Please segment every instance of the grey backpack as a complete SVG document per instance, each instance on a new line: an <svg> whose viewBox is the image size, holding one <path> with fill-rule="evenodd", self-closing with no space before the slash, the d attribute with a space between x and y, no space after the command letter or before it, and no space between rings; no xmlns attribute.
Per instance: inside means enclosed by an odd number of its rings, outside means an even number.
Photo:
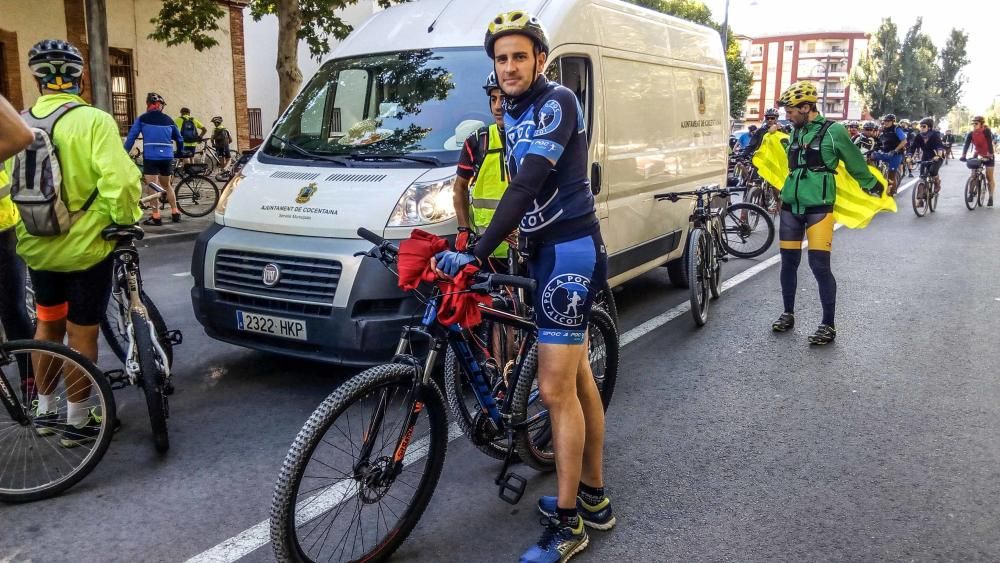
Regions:
<svg viewBox="0 0 1000 563"><path fill-rule="evenodd" d="M57 121L71 110L84 104L66 103L44 118L37 118L28 110L22 112L22 117L34 134L34 141L23 151L15 156L10 182L11 200L16 206L25 228L29 234L36 236L57 236L67 233L71 227L93 203L99 193L96 187L82 208L74 212L69 210L63 198L62 174L57 149L52 140L52 132Z"/></svg>

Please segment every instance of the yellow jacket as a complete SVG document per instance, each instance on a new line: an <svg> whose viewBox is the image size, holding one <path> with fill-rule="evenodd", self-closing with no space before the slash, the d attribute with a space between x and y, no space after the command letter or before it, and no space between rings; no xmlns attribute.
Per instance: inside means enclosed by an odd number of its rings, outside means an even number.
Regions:
<svg viewBox="0 0 1000 563"><path fill-rule="evenodd" d="M15 226L19 219L19 216L16 207L11 200L8 193L0 201L0 232L4 231ZM0 164L0 190L6 188L9 183L9 178L3 166Z"/></svg>

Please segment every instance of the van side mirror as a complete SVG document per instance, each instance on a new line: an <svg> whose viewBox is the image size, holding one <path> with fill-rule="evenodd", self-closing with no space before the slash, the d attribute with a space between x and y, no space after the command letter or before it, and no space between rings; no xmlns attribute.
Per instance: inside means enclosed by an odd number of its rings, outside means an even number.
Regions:
<svg viewBox="0 0 1000 563"><path fill-rule="evenodd" d="M593 162L591 170L591 189L594 196L598 195L601 191L601 179L602 181L601 172L601 165L597 162Z"/></svg>

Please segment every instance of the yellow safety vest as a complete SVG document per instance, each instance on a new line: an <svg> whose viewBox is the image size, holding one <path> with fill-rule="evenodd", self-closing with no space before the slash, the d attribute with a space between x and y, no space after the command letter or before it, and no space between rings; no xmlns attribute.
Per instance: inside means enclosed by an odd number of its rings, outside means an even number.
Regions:
<svg viewBox="0 0 1000 563"><path fill-rule="evenodd" d="M488 141L483 162L479 165L476 176L473 180L471 195L472 218L474 226L478 232L484 231L491 221L499 203L508 185L508 180L503 157L503 144L497 124L491 124L488 129ZM493 257L506 258L508 253L508 243L502 243L493 253Z"/></svg>
<svg viewBox="0 0 1000 563"><path fill-rule="evenodd" d="M17 210L10 197L8 191L0 200L0 232L4 231L15 226L19 218ZM0 194L8 189L9 178L1 162L0 165Z"/></svg>

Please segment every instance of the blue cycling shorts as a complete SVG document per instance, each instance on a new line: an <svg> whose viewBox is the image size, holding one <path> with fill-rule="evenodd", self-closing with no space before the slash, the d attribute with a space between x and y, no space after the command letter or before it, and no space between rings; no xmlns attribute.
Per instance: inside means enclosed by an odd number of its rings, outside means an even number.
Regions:
<svg viewBox="0 0 1000 563"><path fill-rule="evenodd" d="M537 289L535 293L535 313L538 330L538 341L542 344L566 344L571 345L583 343L595 294L607 286L607 256L604 244L599 231L570 241L550 244L541 244L535 248L528 264L531 277L537 281Z"/></svg>

